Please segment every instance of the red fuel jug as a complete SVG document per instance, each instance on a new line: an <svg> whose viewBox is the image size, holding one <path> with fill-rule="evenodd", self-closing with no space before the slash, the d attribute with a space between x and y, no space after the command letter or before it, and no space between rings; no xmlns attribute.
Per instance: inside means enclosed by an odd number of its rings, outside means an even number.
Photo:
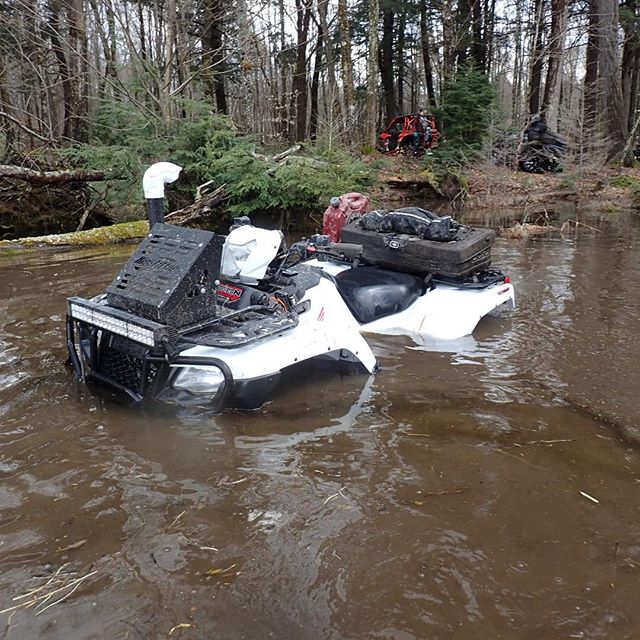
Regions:
<svg viewBox="0 0 640 640"><path fill-rule="evenodd" d="M329 206L325 211L323 217L323 234L329 236L333 242L340 242L340 232L343 226L354 219L362 215L366 212L369 202L369 198L360 193L352 192L336 197L331 198Z"/></svg>

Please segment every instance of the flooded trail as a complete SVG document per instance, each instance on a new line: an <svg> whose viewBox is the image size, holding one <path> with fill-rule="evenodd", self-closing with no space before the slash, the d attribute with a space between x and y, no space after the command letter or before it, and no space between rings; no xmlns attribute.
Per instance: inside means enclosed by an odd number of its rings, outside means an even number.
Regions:
<svg viewBox="0 0 640 640"><path fill-rule="evenodd" d="M89 251L0 254L0 611L0 638L78 639L109 638L341 639L636 638L640 636L637 583L640 572L640 450L633 438L640 433L637 391L640 386L640 227L636 216L621 217L616 225L604 225L601 233L523 243L498 241L493 258L515 282L518 308L509 317L484 320L474 336L451 344L417 346L402 338L372 338L382 369L375 377L298 372L285 378L275 399L256 412L228 412L221 415L133 406L76 384L63 363L65 297L97 293L110 281L132 248Z"/></svg>

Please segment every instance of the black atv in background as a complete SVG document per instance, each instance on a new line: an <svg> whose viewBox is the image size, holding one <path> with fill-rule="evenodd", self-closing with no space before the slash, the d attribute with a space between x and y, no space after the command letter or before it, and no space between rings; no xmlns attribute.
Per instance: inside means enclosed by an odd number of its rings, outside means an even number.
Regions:
<svg viewBox="0 0 640 640"><path fill-rule="evenodd" d="M523 139L518 150L518 167L521 171L540 174L550 172L562 172L561 161L567 150L568 146L566 139L551 130L543 118L536 116L524 131Z"/></svg>

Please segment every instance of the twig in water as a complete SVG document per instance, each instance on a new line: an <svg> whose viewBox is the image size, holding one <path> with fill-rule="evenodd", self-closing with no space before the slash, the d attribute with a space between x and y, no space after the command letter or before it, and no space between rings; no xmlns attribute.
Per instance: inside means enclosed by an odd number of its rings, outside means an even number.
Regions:
<svg viewBox="0 0 640 640"><path fill-rule="evenodd" d="M180 623L171 628L169 635L170 637L173 633L173 632L179 629L186 628L192 628L193 626L192 624L188 623Z"/></svg>
<svg viewBox="0 0 640 640"><path fill-rule="evenodd" d="M330 501L338 497L339 496L343 497L345 499L349 499L341 492L347 487L342 487L342 488L338 490L338 492L327 497L323 504L324 505L325 505Z"/></svg>
<svg viewBox="0 0 640 640"><path fill-rule="evenodd" d="M24 594L14 597L12 601L25 600L18 604L0 611L0 614L15 611L19 609L27 609L35 605L36 609L36 616L45 610L69 597L79 587L81 583L97 573L97 571L91 572L81 577L70 581L66 581L67 575L59 575L63 567L68 565L63 565L45 584ZM43 605L49 602L53 596L66 590L71 589L62 598L42 608ZM48 592L43 590L50 586L57 586L58 587Z"/></svg>
<svg viewBox="0 0 640 640"><path fill-rule="evenodd" d="M581 491L579 491L580 495L581 495L591 501L596 504L599 504L599 500L598 500L585 492Z"/></svg>
<svg viewBox="0 0 640 640"><path fill-rule="evenodd" d="M187 512L183 510L173 521L168 527L169 529L173 527L178 521L178 520Z"/></svg>
<svg viewBox="0 0 640 640"><path fill-rule="evenodd" d="M88 541L85 539L78 541L67 546L63 548L58 548L57 551L59 553L77 549L83 546Z"/></svg>
<svg viewBox="0 0 640 640"><path fill-rule="evenodd" d="M565 227L569 224L572 223L577 227L578 226L583 226L599 233L602 231L590 225L575 220L569 219L564 222L561 228L561 232L563 232Z"/></svg>
<svg viewBox="0 0 640 640"><path fill-rule="evenodd" d="M37 605L35 611L35 616L39 615L45 611L53 606L62 602L72 595L79 587L84 579L80 579L70 591L57 600L40 609L38 607L48 601L49 597L44 599L40 605Z"/></svg>

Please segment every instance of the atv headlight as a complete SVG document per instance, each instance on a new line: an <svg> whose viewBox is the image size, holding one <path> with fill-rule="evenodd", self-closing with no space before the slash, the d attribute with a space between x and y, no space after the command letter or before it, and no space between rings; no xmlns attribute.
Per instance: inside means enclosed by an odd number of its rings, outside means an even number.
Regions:
<svg viewBox="0 0 640 640"><path fill-rule="evenodd" d="M171 385L175 389L188 391L194 394L200 394L215 395L225 382L225 377L221 369L216 366L189 366L181 369Z"/></svg>

